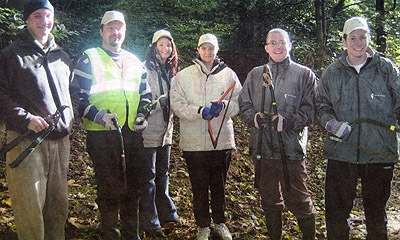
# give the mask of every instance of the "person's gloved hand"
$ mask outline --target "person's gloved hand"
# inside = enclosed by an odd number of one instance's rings
[[[213,117],[218,117],[220,113],[224,106],[222,102],[218,104],[217,102],[219,101],[211,101],[210,113]]]
[[[136,132],[141,133],[147,128],[148,124],[148,123],[143,114],[142,113],[138,113],[136,117],[134,127]]]
[[[273,115],[271,119],[272,121],[272,127],[275,131],[280,132],[281,132],[287,128],[287,122],[286,118],[281,115],[278,113],[277,115]]]
[[[340,122],[335,119],[331,119],[333,120],[328,121],[325,126],[325,129],[334,135],[340,138],[350,133],[351,131],[351,126],[347,123],[349,122]]]
[[[254,124],[257,129],[261,129],[267,126],[268,122],[268,115],[266,114],[267,113],[257,112],[254,117]]]
[[[159,103],[159,107],[162,108],[166,106],[168,106],[168,95],[166,94],[162,95],[155,101],[158,105]]]
[[[209,120],[213,119],[213,115],[211,113],[210,109],[211,108],[205,107],[201,109],[202,118],[205,120]]]
[[[113,119],[117,117],[117,114],[115,113],[107,113],[103,110],[100,110],[96,115],[94,119],[94,123],[95,122],[102,125],[103,126],[108,129],[115,130],[116,130],[116,126],[115,128],[112,118]]]

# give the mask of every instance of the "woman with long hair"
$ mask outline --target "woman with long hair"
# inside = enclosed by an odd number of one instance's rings
[[[158,239],[165,237],[160,226],[167,227],[180,223],[176,208],[170,197],[168,188],[169,182],[168,172],[172,139],[173,123],[173,116],[169,102],[169,95],[172,77],[178,72],[178,65],[179,61],[175,44],[169,31],[165,30],[160,30],[154,33],[150,47],[146,58],[145,65],[147,69],[147,79],[151,89],[153,99],[151,104],[148,109],[150,113],[148,117],[148,128],[142,133],[144,149],[142,152],[142,165],[137,167],[142,168],[140,172],[143,183],[140,204],[140,226],[144,231],[147,238],[155,237]]]

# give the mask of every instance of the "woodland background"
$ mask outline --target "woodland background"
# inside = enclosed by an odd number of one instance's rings
[[[271,28],[279,27],[289,31],[293,42],[292,58],[296,61],[312,68],[319,77],[327,65],[339,57],[344,49],[341,43],[341,33],[345,19],[354,16],[363,16],[369,21],[373,48],[391,59],[398,65],[400,64],[400,27],[399,23],[400,15],[396,0],[213,0],[51,0],[56,10],[56,23],[53,31],[59,43],[75,61],[85,49],[100,45],[99,27],[102,16],[106,10],[120,10],[125,14],[127,25],[127,35],[123,47],[137,55],[140,59],[144,58],[154,32],[160,28],[168,29],[173,35],[184,67],[189,66],[196,53],[196,45],[200,35],[209,32],[214,33],[218,37],[220,44],[219,56],[237,73],[242,83],[251,69],[266,62],[268,58],[263,47],[267,33]],[[238,150],[233,155],[233,160],[229,173],[227,187],[227,204],[228,226],[231,230],[235,239],[268,239],[258,193],[253,187],[254,179],[253,165],[248,154],[248,129],[239,118],[235,118],[235,131]],[[78,121],[71,136],[72,144],[69,176],[70,202],[70,215],[66,226],[68,239],[98,239],[99,215],[95,200],[95,185],[91,161],[86,153],[85,136],[81,123]],[[192,210],[190,184],[186,167],[177,143],[179,139],[179,124],[176,124],[171,162],[171,180],[170,191],[185,225],[179,228],[165,230],[169,239],[195,239],[196,230]],[[317,210],[317,227],[318,239],[326,239],[323,196],[326,161],[322,157],[323,141],[326,133],[313,125],[310,132],[308,163],[309,185]],[[22,19],[23,0],[0,0],[0,49],[7,46],[24,26]],[[5,176],[4,164],[0,162],[0,239],[16,239],[15,226]],[[395,172],[392,196],[388,203],[388,210],[390,239],[400,239],[399,194],[400,187],[398,167]],[[365,227],[361,201],[358,194],[355,208],[351,215],[352,231],[352,239],[365,239]],[[290,212],[285,212],[285,239],[299,239],[301,235],[294,217]],[[4,125],[0,130],[4,142]]]

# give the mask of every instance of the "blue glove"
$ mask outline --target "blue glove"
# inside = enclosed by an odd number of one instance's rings
[[[148,123],[143,114],[142,113],[138,113],[136,117],[134,127],[136,132],[141,133],[147,128],[148,124]]]
[[[223,107],[224,106],[222,102],[219,104],[218,105],[216,101],[211,101],[210,113],[213,117],[218,117]]]
[[[347,123],[349,122],[340,122],[335,119],[331,119],[333,120],[328,121],[325,126],[326,130],[338,137],[341,138],[351,132],[351,126]]]
[[[206,108],[203,108],[201,114],[202,114],[202,118],[205,120],[211,120],[213,117],[212,113],[211,115],[211,111],[208,107],[204,107]]]

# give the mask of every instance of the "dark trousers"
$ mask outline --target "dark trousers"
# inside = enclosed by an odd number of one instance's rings
[[[187,165],[193,193],[193,201],[194,215],[196,220],[196,224],[200,227],[208,227],[211,223],[211,219],[209,205],[209,188],[211,193],[211,201],[212,219],[216,224],[225,222],[225,182],[231,159],[231,150],[219,150],[217,151],[199,151],[193,152],[187,151],[183,152]]]
[[[391,192],[391,182],[393,174],[394,164],[387,163],[379,164],[352,164],[340,161],[332,160],[328,160],[325,187],[325,200],[326,220],[328,239],[336,240],[349,239],[350,222],[348,218],[354,203],[358,178],[361,178],[363,204],[366,218],[367,235],[367,239],[376,240],[387,239],[387,227],[386,204]]]
[[[118,211],[121,217],[121,222],[127,236],[135,236],[137,228],[137,221],[139,190],[137,175],[138,150],[142,147],[142,139],[141,135],[123,127],[123,132],[125,152],[127,185],[125,187],[124,182],[121,159],[121,155],[122,149],[120,137],[116,131],[88,131],[87,138],[87,150],[94,164],[95,178],[97,186],[97,197],[96,201],[98,205],[101,214],[103,227],[108,228],[115,228],[118,221]]]
[[[273,211],[283,211],[285,206],[295,215],[297,219],[308,218],[313,215],[315,211],[311,196],[308,191],[306,183],[308,177],[306,169],[306,160],[288,160],[287,163],[290,179],[290,183],[291,187],[288,193],[285,183],[283,171],[282,162],[280,159],[261,159],[261,170],[259,191],[262,199],[261,201],[263,209]]]

